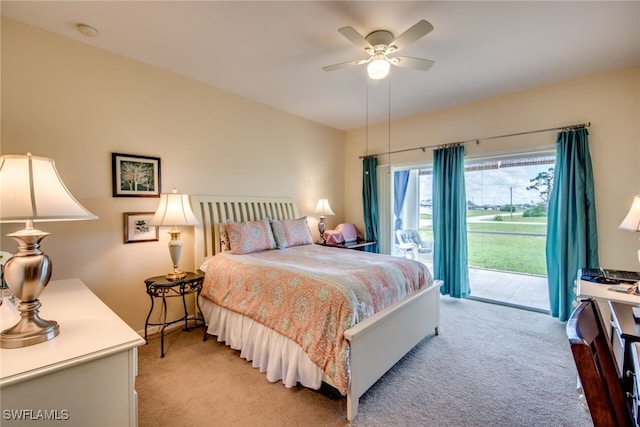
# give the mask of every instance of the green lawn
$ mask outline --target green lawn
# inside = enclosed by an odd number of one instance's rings
[[[469,267],[474,267],[529,274],[546,275],[545,242],[546,238],[542,236],[505,235],[491,234],[468,233],[468,261]]]
[[[546,239],[546,217],[523,218],[521,214],[514,213],[513,218],[507,212],[467,211],[468,218],[475,216],[492,216],[477,222],[468,222],[468,261],[469,267],[492,269],[527,274],[546,275],[545,243]],[[422,223],[420,232],[424,240],[433,240],[432,228],[430,221],[431,215],[421,215]],[[492,218],[497,214],[503,215],[502,221],[496,221]]]
[[[493,213],[497,213],[495,211],[477,210],[467,210],[467,217],[471,217],[480,216],[489,215]]]
[[[513,222],[506,222],[492,222],[468,223],[467,228],[468,231],[486,231],[512,233],[529,233],[527,234],[535,233],[545,235],[546,233],[546,223],[542,224],[538,223],[532,224]]]

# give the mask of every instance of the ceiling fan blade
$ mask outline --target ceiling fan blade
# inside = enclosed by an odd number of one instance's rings
[[[393,65],[398,67],[415,69],[423,71],[426,71],[430,69],[435,61],[426,59],[410,57],[395,57],[393,58],[389,58],[389,62]]]
[[[339,29],[338,31],[345,37],[357,46],[365,50],[373,50],[373,46],[359,33],[353,28],[349,26],[347,26]]]
[[[429,22],[425,20],[421,20],[403,33],[390,43],[390,45],[395,47],[394,51],[400,50],[424,36],[433,30],[433,26]]]
[[[331,71],[351,66],[359,65],[364,64],[370,61],[371,58],[367,58],[369,59],[354,60],[342,63],[321,67],[325,71]]]

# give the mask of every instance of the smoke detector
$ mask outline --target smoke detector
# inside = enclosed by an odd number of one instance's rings
[[[95,37],[98,35],[98,31],[93,27],[85,24],[79,23],[75,26],[79,32],[85,36],[90,37]]]

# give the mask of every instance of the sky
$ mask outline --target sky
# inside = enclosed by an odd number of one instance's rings
[[[540,202],[539,192],[535,190],[529,190],[525,188],[531,185],[530,179],[536,177],[540,172],[547,171],[552,165],[543,165],[523,166],[477,171],[465,172],[465,180],[467,200],[479,205],[502,205],[511,203],[511,195],[513,204],[536,203]],[[432,175],[420,175],[420,200],[426,200],[431,199],[432,183]]]

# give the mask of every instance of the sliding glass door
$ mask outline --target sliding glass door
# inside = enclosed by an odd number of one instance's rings
[[[467,199],[467,225],[469,277],[472,298],[486,300],[548,312],[548,296],[546,275],[545,247],[547,218],[546,213],[555,162],[555,152],[533,155],[467,161],[465,167],[465,179]],[[393,199],[396,203],[393,221],[392,254],[416,259],[431,266],[433,238],[431,218],[432,196],[432,169],[428,166],[394,171]],[[402,239],[408,230],[417,230],[419,240],[412,243],[425,247],[415,248]],[[397,193],[404,192],[404,197]]]
[[[392,255],[409,257],[428,263],[432,261],[433,234],[432,221],[432,171],[431,167],[394,171],[394,198],[394,221],[392,241]],[[401,185],[406,181],[405,186]]]
[[[549,306],[546,276],[546,264],[545,251],[548,197],[550,193],[555,162],[555,154],[512,158],[492,159],[467,163],[465,171],[468,198],[467,225],[470,275],[470,282],[473,297],[518,306],[547,311]]]

